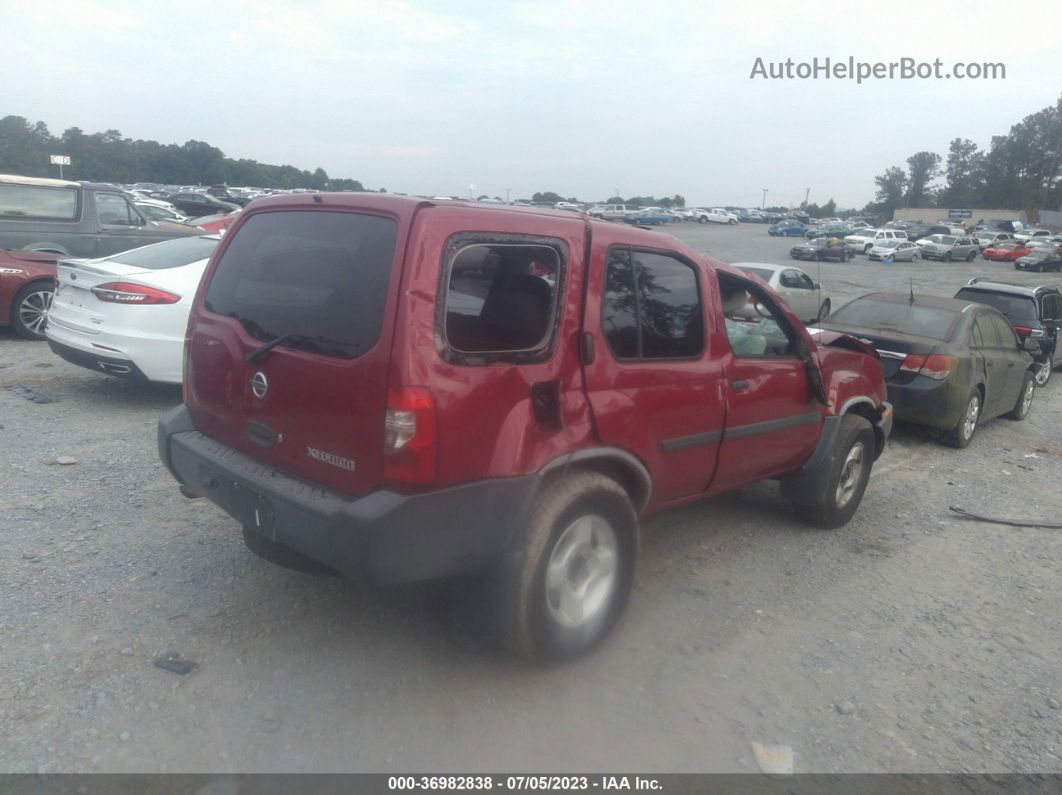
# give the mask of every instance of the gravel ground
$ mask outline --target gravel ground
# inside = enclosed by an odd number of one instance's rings
[[[157,459],[154,428],[159,413],[180,401],[179,391],[131,384],[70,366],[47,349],[0,330],[0,519],[6,549],[0,567],[0,771],[704,771],[739,772],[757,769],[749,742],[789,745],[799,772],[1062,771],[1062,531],[967,522],[948,514],[949,504],[1009,517],[1062,518],[1062,374],[1038,393],[1028,420],[988,422],[967,451],[947,449],[917,428],[897,427],[853,522],[834,532],[813,531],[796,521],[770,482],[673,511],[648,522],[635,594],[623,624],[598,653],[569,665],[534,667],[509,659],[469,633],[469,595],[453,584],[378,590],[275,568],[245,550],[236,524],[205,501],[185,501]],[[1062,280],[1056,275],[1021,274],[993,263],[885,265],[856,261],[807,268],[839,301],[872,289],[907,289],[949,295],[972,275],[999,274],[1026,282]],[[692,245],[726,260],[785,262],[790,241],[767,238],[764,227],[682,226],[673,231]],[[166,651],[199,664],[186,677],[158,669],[151,660]],[[15,383],[48,391],[58,402],[36,404],[6,388]]]

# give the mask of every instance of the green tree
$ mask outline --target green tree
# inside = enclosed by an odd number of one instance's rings
[[[895,166],[887,169],[885,173],[874,178],[877,189],[874,211],[886,214],[891,214],[893,210],[903,205],[904,198],[907,193],[909,180],[906,172],[900,168]]]
[[[560,195],[551,191],[544,192],[537,192],[532,195],[532,202],[551,203],[561,202],[566,200]]]
[[[926,206],[930,197],[929,189],[932,182],[939,174],[941,158],[939,154],[922,150],[907,158],[908,170],[909,172],[905,202],[907,207],[915,207]]]
[[[951,141],[944,171],[946,183],[941,195],[941,205],[953,208],[975,207],[984,192],[985,158],[976,143],[968,139],[956,138]]]

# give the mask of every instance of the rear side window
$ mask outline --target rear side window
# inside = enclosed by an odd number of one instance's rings
[[[78,217],[79,205],[79,192],[73,188],[56,188],[30,185],[0,184],[0,217],[7,219],[15,218],[57,220],[74,220]]]
[[[458,247],[450,259],[445,300],[445,335],[449,347],[456,353],[489,354],[540,352],[549,345],[553,330],[561,268],[559,252],[551,246],[527,243],[482,242]]]
[[[111,261],[131,266],[154,270],[159,270],[184,266],[210,257],[219,242],[217,237],[195,236],[191,237],[178,238],[120,253],[111,257]]]
[[[387,300],[387,292],[397,236],[397,223],[390,219],[355,213],[307,210],[260,213],[248,219],[229,243],[216,268],[206,294],[205,305],[209,311],[236,318],[253,338],[265,341],[292,334],[300,338],[293,343],[305,350],[345,359],[356,358],[372,347],[379,337]]]
[[[624,249],[614,249],[609,252],[602,315],[602,326],[610,348],[616,357],[622,359],[640,358],[649,359],[688,358],[698,356],[704,348],[703,313],[697,279],[693,268],[675,257],[658,253]]]

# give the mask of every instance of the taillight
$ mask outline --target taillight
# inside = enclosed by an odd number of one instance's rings
[[[91,288],[91,292],[101,301],[114,303],[144,305],[172,304],[178,302],[181,296],[159,289],[140,284],[121,282],[111,282]]]
[[[933,354],[929,355],[915,354],[908,354],[900,366],[901,370],[912,372],[938,380],[944,380],[953,372],[958,363],[958,358],[951,356]]]
[[[437,443],[436,402],[430,391],[419,387],[389,389],[385,417],[385,460],[384,477],[389,483],[398,487],[424,485],[434,482],[436,475]]]

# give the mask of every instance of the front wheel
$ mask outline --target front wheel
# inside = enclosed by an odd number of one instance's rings
[[[825,529],[832,529],[847,523],[857,510],[869,479],[875,455],[875,438],[872,426],[865,418],[854,414],[846,414],[841,419],[841,426],[837,441],[837,454],[829,464],[831,469],[828,475],[826,492],[821,501],[811,504],[796,503],[794,507],[799,516],[809,524]]]
[[[1035,380],[1033,374],[1027,371],[1022,384],[1022,388],[1017,401],[1013,409],[1004,416],[1010,419],[1020,421],[1026,418],[1031,407],[1035,390]]]
[[[569,659],[586,653],[603,640],[618,620],[628,599],[633,580],[638,544],[638,519],[626,491],[612,479],[593,471],[576,471],[543,487],[528,525],[487,584],[488,605],[495,613],[495,630],[499,640],[523,657]]]
[[[702,224],[707,222],[707,220],[705,217],[701,216],[698,220]]]
[[[971,251],[966,258],[967,262],[971,262],[975,259],[976,255],[976,251]]]
[[[944,433],[943,440],[950,446],[962,449],[969,445],[977,429],[981,408],[981,396],[979,390],[975,390],[968,398],[962,413],[955,426]]]
[[[739,222],[733,219],[731,219],[727,222],[731,225],[735,225]]]
[[[946,262],[950,262],[953,260],[953,256],[952,252],[949,251],[944,254],[943,259]]]
[[[51,305],[54,292],[54,288],[51,283],[38,281],[24,286],[16,295],[11,307],[11,323],[16,333],[26,339],[36,341],[44,340],[47,315]]]

